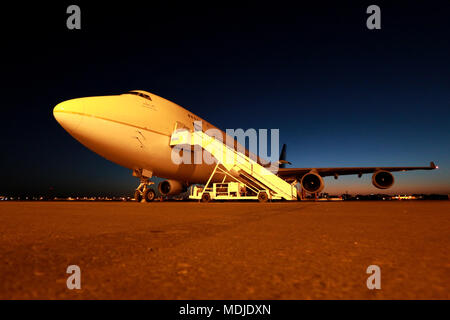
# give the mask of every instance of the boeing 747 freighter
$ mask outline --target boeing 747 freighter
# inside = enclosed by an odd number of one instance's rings
[[[170,142],[172,134],[176,129],[194,130],[194,121],[201,121],[203,130],[218,128],[184,108],[159,96],[145,91],[136,90],[118,95],[79,98],[66,101],[59,104],[53,109],[54,116],[64,129],[82,144],[106,159],[132,170],[133,174],[142,180],[135,192],[135,198],[139,200],[152,201],[155,197],[155,191],[147,186],[151,183],[148,179],[154,176],[167,179],[158,184],[158,189],[162,195],[174,195],[184,192],[191,184],[204,184],[209,180],[215,164],[175,163],[171,159],[172,149]],[[328,168],[279,168],[276,174],[282,179],[290,183],[298,183],[305,192],[314,193],[320,192],[324,187],[323,176],[358,175],[373,173],[372,182],[377,188],[386,189],[393,185],[394,178],[391,172],[414,170],[431,170],[437,168],[432,161],[429,166],[415,167],[350,167]],[[281,163],[286,163],[285,159],[281,159]]]

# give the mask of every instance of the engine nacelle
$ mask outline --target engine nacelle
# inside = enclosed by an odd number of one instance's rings
[[[158,189],[160,193],[164,196],[171,195],[175,195],[186,191],[186,187],[180,182],[175,180],[164,180],[158,184]]]
[[[390,172],[382,170],[380,170],[373,173],[372,178],[372,182],[375,187],[379,189],[387,189],[391,187],[394,183],[394,177]]]
[[[318,173],[314,172],[309,172],[302,177],[301,182],[300,182],[303,189],[309,193],[317,193],[322,191],[324,187],[324,183],[323,179]]]

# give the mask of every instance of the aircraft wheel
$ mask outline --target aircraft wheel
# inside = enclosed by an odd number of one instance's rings
[[[136,190],[134,194],[134,199],[138,202],[140,202],[142,199],[142,195],[140,191],[138,190]]]
[[[201,200],[201,202],[205,202],[206,203],[210,201],[211,199],[210,194],[208,193],[203,193]]]
[[[144,191],[143,197],[146,202],[151,202],[155,199],[156,195],[155,191],[153,189],[149,188]]]
[[[264,192],[260,192],[258,195],[258,201],[261,202],[265,203],[266,202],[269,200],[268,197],[267,193],[263,191]]]

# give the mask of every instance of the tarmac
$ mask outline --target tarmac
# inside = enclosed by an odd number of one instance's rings
[[[450,299],[450,201],[406,201],[342,202],[281,202],[275,203],[233,202],[211,203],[171,202],[139,203],[127,202],[0,202],[0,299]],[[81,289],[68,290],[66,283],[70,274],[66,273],[68,265],[78,265],[81,271]],[[370,275],[366,271],[370,265],[379,265],[381,289],[368,289],[366,282]]]

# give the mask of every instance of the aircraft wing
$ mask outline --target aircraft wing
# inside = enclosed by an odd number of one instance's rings
[[[429,166],[425,167],[347,167],[325,168],[279,168],[277,175],[282,178],[287,179],[295,179],[300,180],[302,176],[311,171],[317,172],[321,177],[330,176],[349,175],[356,174],[360,175],[368,173],[372,173],[381,170],[392,172],[400,171],[421,170],[432,170],[438,168],[432,161]]]

